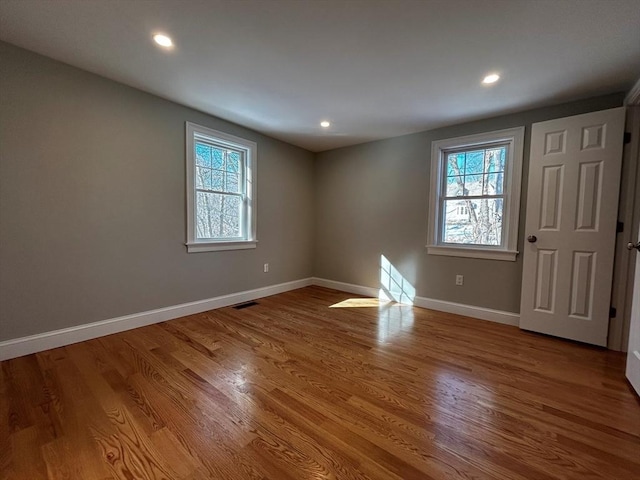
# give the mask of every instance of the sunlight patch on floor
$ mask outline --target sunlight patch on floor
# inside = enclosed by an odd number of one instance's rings
[[[359,308],[368,307],[395,306],[399,306],[400,304],[387,300],[389,299],[373,298],[351,298],[330,306],[330,308]]]

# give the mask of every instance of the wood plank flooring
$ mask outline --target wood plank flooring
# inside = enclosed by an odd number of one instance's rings
[[[229,307],[3,362],[0,375],[0,478],[5,479],[303,479],[498,479],[507,480],[596,479],[640,480],[640,403],[624,379],[624,355],[522,331],[512,327],[406,306],[376,306],[376,302],[354,301],[335,306],[355,296],[319,287],[310,287],[259,300],[257,305],[239,310]]]

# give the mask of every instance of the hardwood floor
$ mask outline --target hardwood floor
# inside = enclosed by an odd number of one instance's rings
[[[331,307],[355,296],[319,287],[310,287],[258,300],[258,305],[243,309],[225,308],[3,362],[0,379],[0,470],[2,479],[208,479],[524,479],[640,479],[640,404],[623,377],[625,355],[521,331],[516,328],[407,306],[360,306],[362,299]]]

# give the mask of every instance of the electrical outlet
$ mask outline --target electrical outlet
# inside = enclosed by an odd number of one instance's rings
[[[263,269],[264,273],[270,272],[269,271],[269,264],[267,263],[265,263]]]
[[[464,281],[464,279],[463,275],[456,275],[456,277],[455,284],[458,286],[462,286]]]

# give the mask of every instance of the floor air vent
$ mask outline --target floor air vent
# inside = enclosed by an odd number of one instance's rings
[[[242,309],[258,305],[258,302],[253,301],[249,301],[251,302],[248,302],[236,305],[232,308],[237,309]]]

